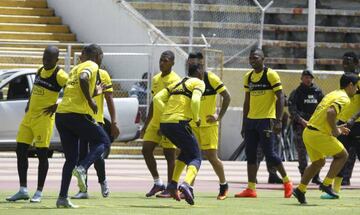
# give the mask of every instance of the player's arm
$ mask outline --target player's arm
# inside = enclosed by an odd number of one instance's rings
[[[249,112],[250,102],[250,92],[245,92],[245,96],[243,108],[243,116],[242,125],[241,134],[243,138],[244,136],[245,128],[246,124],[246,120]]]
[[[199,114],[200,110],[200,105],[201,101],[202,91],[199,89],[195,88],[193,91],[191,101],[191,110],[193,114],[193,119],[197,126],[200,126],[200,118]]]
[[[141,130],[141,132],[140,136],[143,137],[146,129],[148,126],[148,125],[150,122],[153,116],[153,100],[150,104],[148,114],[145,120],[144,125]]]
[[[166,89],[162,89],[159,93],[158,92],[155,96],[153,100],[154,106],[162,113],[165,107],[165,105],[167,102],[170,96],[170,94],[167,88],[164,88]]]
[[[220,121],[221,121],[221,120],[225,114],[230,104],[231,100],[231,96],[227,89],[224,90],[224,91],[219,94],[222,96],[222,103],[219,113],[217,120]]]
[[[352,127],[358,118],[360,118],[360,110],[359,112],[349,119],[346,124],[347,127],[350,128]]]
[[[79,77],[79,81],[81,90],[84,96],[88,103],[88,104],[95,114],[96,114],[98,110],[97,106],[95,102],[92,98],[89,91],[89,85],[90,71],[86,70],[84,70],[80,73]]]
[[[59,85],[64,88],[66,84],[69,77],[67,73],[66,72],[61,70],[57,75],[56,79]],[[56,112],[58,105],[57,103],[54,104],[44,108],[44,113],[45,115],[49,115],[50,117]]]
[[[111,125],[111,134],[114,139],[120,135],[120,131],[116,124],[116,117],[117,119],[115,107],[113,99],[113,93],[111,92],[105,92],[104,95],[107,105],[108,110],[110,115]]]
[[[282,123],[282,118],[284,106],[284,95],[282,90],[279,90],[275,92],[276,98],[277,98],[276,103],[276,116],[275,123],[273,129],[276,134],[279,134],[281,132],[282,126],[281,121]]]
[[[336,120],[337,115],[337,111],[334,105],[331,105],[327,110],[327,121],[330,126],[332,131],[332,135],[335,137],[336,137],[342,134],[346,135],[348,134],[350,130],[343,125],[337,126],[336,124],[337,118]]]

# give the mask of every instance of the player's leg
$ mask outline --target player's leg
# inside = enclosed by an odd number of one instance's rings
[[[79,157],[77,163],[78,166],[80,162],[81,161],[85,158],[89,151],[89,144],[88,140],[84,139],[80,139],[79,144]],[[86,183],[86,188],[84,192],[80,191],[80,189],[78,193],[71,197],[73,199],[88,199],[89,197],[87,191],[87,178],[86,176],[85,185]]]

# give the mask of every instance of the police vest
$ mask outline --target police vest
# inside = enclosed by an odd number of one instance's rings
[[[43,67],[40,68],[37,73],[35,77],[34,85],[40,86],[51,91],[58,92],[60,92],[62,88],[58,83],[56,78],[60,68],[61,67],[57,66],[53,73],[50,77],[46,78],[42,78],[41,76],[41,72],[43,68]]]

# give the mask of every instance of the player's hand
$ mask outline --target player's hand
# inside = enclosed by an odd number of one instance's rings
[[[195,122],[197,127],[199,127],[201,124],[201,119],[200,119],[196,122]]]
[[[51,117],[56,111],[58,104],[54,104],[54,105],[49,106],[43,109],[45,110],[43,111],[45,115],[49,115]]]
[[[88,101],[88,104],[94,113],[95,114],[97,114],[98,110],[98,108],[95,102],[93,101],[95,100],[90,99],[92,100]]]
[[[103,92],[106,88],[106,84],[105,83],[101,83],[97,85],[96,85],[93,96],[94,97],[103,93]]]
[[[279,120],[274,120],[273,129],[272,129],[275,134],[279,134],[282,130],[282,122]]]
[[[209,123],[214,123],[218,121],[218,115],[216,114],[212,115],[207,115],[206,118],[206,122]]]
[[[341,135],[348,135],[350,131],[350,129],[346,127],[346,124],[342,124],[342,125],[337,126],[337,128],[332,132],[333,136],[337,137]]]
[[[111,123],[111,136],[115,139],[120,135],[120,131],[116,124],[117,123]]]
[[[304,128],[307,127],[308,121],[304,120],[306,119],[301,118],[300,121],[300,123]]]

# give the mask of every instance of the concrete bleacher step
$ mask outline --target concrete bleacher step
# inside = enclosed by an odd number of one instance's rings
[[[26,32],[34,32],[53,33],[69,33],[70,31],[68,26],[64,25],[43,24],[34,24],[14,23],[0,23],[0,32],[3,31],[7,31]]]
[[[74,34],[70,33],[56,33],[36,32],[24,32],[4,31],[0,31],[0,39],[19,39],[26,40],[24,39],[37,40],[55,40],[72,42],[76,41],[76,38]]]
[[[4,54],[4,55],[0,53],[0,63],[7,64],[42,64],[42,53],[38,53],[40,54],[36,56],[34,55],[27,55],[13,54],[15,55],[8,54]],[[59,59],[58,63],[60,64],[64,64],[64,57],[60,56],[59,55]]]
[[[45,0],[0,0],[0,7],[22,7],[39,8],[46,8],[47,6],[47,1]]]
[[[18,15],[37,16],[53,16],[54,14],[54,10],[50,8],[36,8],[18,7],[6,7],[0,6],[0,14],[5,15]]]
[[[43,24],[61,24],[61,19],[60,17],[52,16],[34,16],[16,15],[0,15],[0,22],[3,23],[24,23]]]

